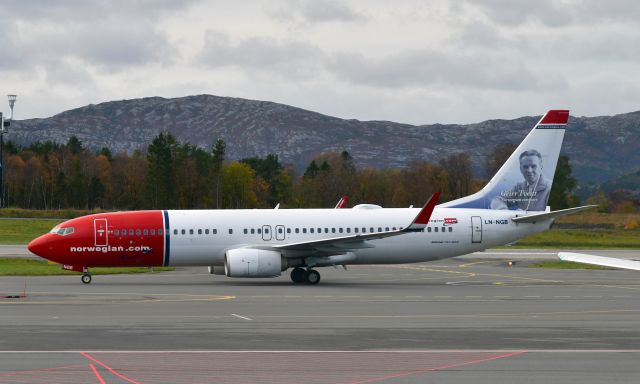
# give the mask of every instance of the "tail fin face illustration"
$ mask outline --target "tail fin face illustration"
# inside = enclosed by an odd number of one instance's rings
[[[441,205],[441,207],[519,210],[530,211],[545,211],[548,201],[558,159],[569,116],[569,110],[549,110],[540,120],[485,187],[477,193]]]

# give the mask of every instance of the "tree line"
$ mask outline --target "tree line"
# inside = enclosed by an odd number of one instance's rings
[[[144,151],[114,154],[106,147],[96,152],[85,148],[77,137],[71,137],[66,144],[39,142],[23,147],[11,142],[4,144],[5,196],[9,206],[31,209],[61,209],[66,208],[111,210],[122,209],[208,209],[272,208],[278,204],[284,208],[333,207],[342,195],[349,195],[351,204],[367,203],[390,207],[420,206],[431,193],[437,191],[442,193],[441,202],[468,195],[480,189],[487,181],[474,179],[470,157],[464,153],[453,154],[436,163],[412,161],[403,169],[357,168],[354,160],[347,151],[322,153],[312,159],[303,173],[297,174],[293,167],[283,165],[277,155],[245,158],[237,161],[227,160],[224,140],[216,140],[208,150],[179,141],[170,133],[160,133]],[[576,185],[567,156],[561,156],[554,181],[550,204],[555,210],[579,204],[571,192]],[[492,176],[515,148],[509,145],[498,145],[483,164],[487,174]]]

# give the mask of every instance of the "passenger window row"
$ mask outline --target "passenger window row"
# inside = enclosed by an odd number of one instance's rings
[[[181,230],[175,229],[173,230],[173,234],[176,235],[185,235],[190,234],[188,235],[193,235],[197,233],[199,235],[208,235],[210,234],[215,235],[219,232],[215,228],[210,230],[211,229],[205,228],[207,229],[179,229]],[[229,233],[232,234],[232,230],[230,228]]]
[[[446,232],[448,228],[448,232],[452,232],[453,231],[453,227],[441,227],[441,233],[442,232]],[[440,227],[433,227],[433,232],[439,232],[439,229]],[[432,227],[427,227],[427,232],[432,232]]]
[[[330,227],[307,227],[297,228],[286,228],[286,234],[336,234],[358,234],[375,233],[402,230],[402,227],[345,227]],[[173,235],[201,235],[218,234],[217,229],[173,229]],[[270,227],[264,228],[243,228],[243,234],[259,235],[266,234],[270,234]],[[427,227],[427,232],[453,232],[452,227],[439,227]],[[283,233],[283,227],[277,225],[276,229],[279,235]],[[233,229],[228,229],[228,234],[233,234]],[[162,230],[158,230],[160,236]]]
[[[326,227],[305,227],[301,228],[295,227],[297,228],[286,228],[286,233],[289,234],[293,233],[298,234],[320,234],[324,233],[327,234],[344,233],[351,234],[383,232],[383,231],[397,230],[397,227],[377,227],[377,232],[375,227],[370,227],[368,232],[366,227],[355,227],[353,228],[349,227],[345,228],[341,227],[337,228],[333,227],[332,228]],[[262,228],[254,229],[255,228],[248,229],[243,229],[243,234],[262,234]],[[283,234],[283,228],[280,226],[275,226],[279,234]],[[264,228],[264,233],[269,234],[269,228]]]
[[[127,236],[163,236],[163,229],[113,229],[113,235],[118,236],[126,237]]]

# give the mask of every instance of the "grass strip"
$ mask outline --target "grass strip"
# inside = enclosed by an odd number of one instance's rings
[[[0,244],[26,244],[32,240],[48,232],[56,225],[65,220],[26,219],[0,219]]]
[[[38,276],[61,275],[79,275],[78,272],[63,270],[60,264],[56,264],[41,260],[14,258],[0,258],[0,276]],[[171,267],[155,267],[151,268],[145,267],[120,267],[116,268],[89,268],[92,275],[122,274],[141,273],[155,273],[175,270]]]
[[[606,267],[594,265],[580,263],[568,261],[563,261],[560,260],[556,261],[545,261],[527,265],[530,268],[536,268],[559,269],[584,269],[603,270],[607,270],[612,269]]]
[[[551,229],[551,230],[529,236],[519,241],[510,247],[521,248],[541,248],[564,249],[640,249],[640,231],[636,230],[614,229],[609,230],[569,229]]]

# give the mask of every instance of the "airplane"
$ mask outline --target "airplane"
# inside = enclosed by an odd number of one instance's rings
[[[334,208],[335,209],[341,209],[346,207],[349,201],[349,197],[345,195],[343,196],[342,196]]]
[[[60,264],[66,269],[82,272],[82,283],[91,283],[90,267],[161,266],[207,266],[211,274],[232,277],[266,278],[279,276],[290,268],[293,283],[319,284],[320,278],[318,268],[332,266],[417,263],[458,256],[513,242],[531,234],[547,230],[557,217],[595,207],[585,206],[553,211],[546,205],[569,116],[569,110],[549,110],[539,121],[485,187],[472,195],[437,205],[439,193],[434,193],[422,208],[384,208],[371,204],[360,204],[348,209],[251,209],[229,210],[160,210],[99,213],[65,221],[29,243],[27,248],[34,254]]]
[[[640,261],[634,260],[629,260],[617,258],[600,256],[591,255],[579,253],[565,252],[559,252],[558,255],[559,259],[565,261],[569,261],[593,265],[603,266],[607,267],[640,271]]]

